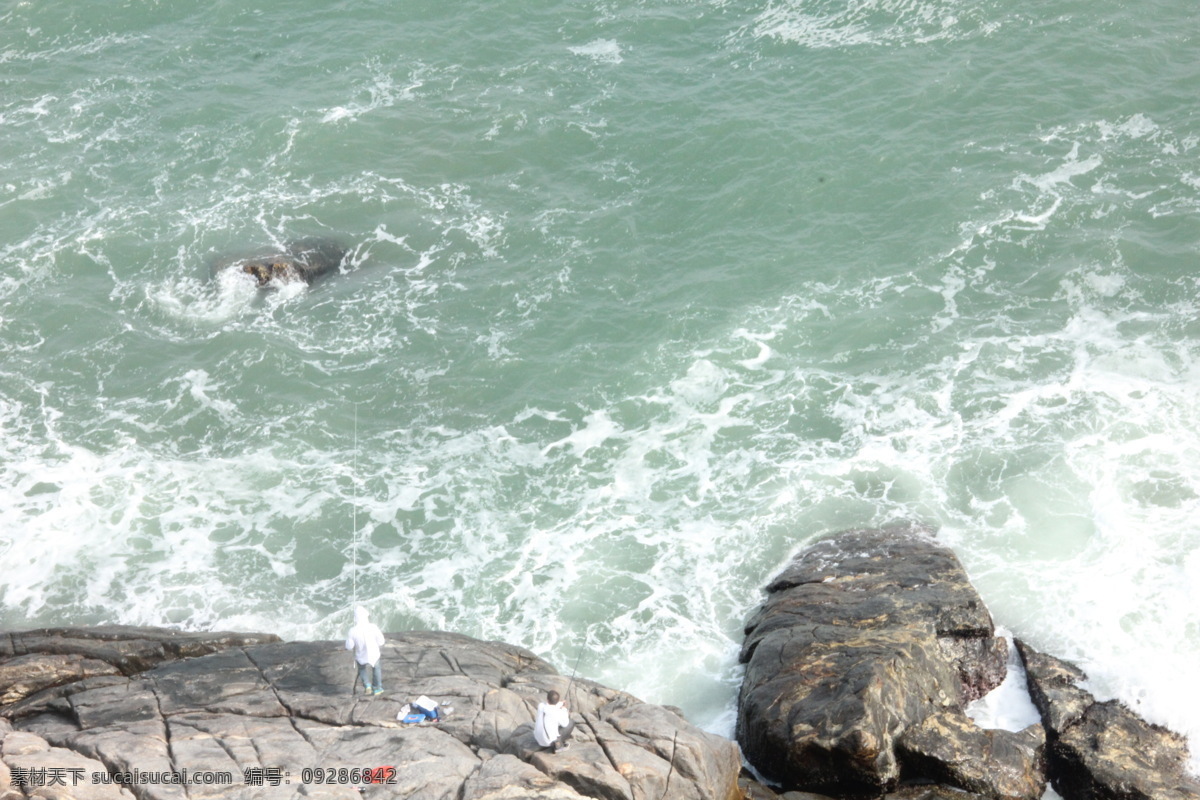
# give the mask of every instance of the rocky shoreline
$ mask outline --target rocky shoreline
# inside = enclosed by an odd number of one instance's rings
[[[0,710],[7,723],[0,721],[0,797],[6,797],[31,767],[56,767],[67,780],[62,793],[41,796],[89,798],[395,797],[414,798],[636,798],[640,797],[737,798],[740,759],[734,743],[693,727],[674,709],[652,705],[582,678],[570,679],[526,649],[442,632],[388,633],[383,655],[387,692],[377,697],[354,691],[351,658],[339,642],[282,642],[270,636],[189,635],[188,657],[177,659],[176,632],[157,629],[99,628],[8,633],[5,667],[26,675],[5,696],[22,696]],[[572,747],[555,755],[539,748],[532,737],[533,710],[551,688],[566,696],[578,726]],[[436,724],[406,725],[397,718],[404,704],[424,694],[455,710]],[[150,777],[121,786],[91,779],[105,774]],[[176,784],[161,776],[184,775],[213,783]]]
[[[284,642],[269,634],[205,633],[113,626],[0,633],[0,800],[30,797],[101,799],[356,797],[479,800],[597,798],[601,800],[891,798],[1030,800],[1041,797],[1049,781],[1066,800],[1199,798],[1200,785],[1183,771],[1188,755],[1184,738],[1143,721],[1120,703],[1095,701],[1076,667],[1017,642],[1042,722],[1017,732],[979,728],[965,707],[1004,680],[1007,647],[957,559],[924,528],[908,525],[838,534],[804,550],[767,587],[766,600],[747,623],[736,743],[694,727],[678,709],[655,705],[585,679],[567,677],[527,649],[443,632],[390,633],[384,648],[385,695],[355,693],[351,663],[340,642]],[[572,748],[552,754],[532,741],[535,706],[551,688],[564,694],[577,725]],[[424,694],[454,709],[438,723],[406,724],[398,718],[404,704]]]

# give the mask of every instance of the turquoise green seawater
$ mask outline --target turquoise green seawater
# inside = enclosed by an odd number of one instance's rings
[[[728,733],[738,678],[739,629],[767,580],[805,543],[843,528],[911,518],[939,527],[1005,629],[1088,669],[1094,688],[1194,737],[1200,725],[1200,326],[1196,311],[1200,202],[1200,12],[1181,0],[1029,2],[1025,0],[796,0],[513,2],[28,2],[0,9],[0,623],[8,627],[105,622],[274,630],[291,637],[339,637],[357,600],[388,629],[439,627],[523,645],[585,675],[685,709],[698,723]],[[312,236],[332,237],[350,250],[337,276],[261,293],[244,274],[209,272],[219,259]]]

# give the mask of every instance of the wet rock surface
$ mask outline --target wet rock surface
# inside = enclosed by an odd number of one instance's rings
[[[84,776],[72,793],[46,796],[167,798],[320,797],[325,798],[388,797],[484,800],[507,798],[736,798],[740,760],[736,744],[695,728],[674,711],[582,679],[570,680],[528,650],[447,633],[389,634],[383,652],[384,695],[352,694],[355,675],[351,657],[338,642],[279,642],[235,644],[218,652],[162,663],[137,674],[105,672],[37,690],[0,709],[0,752],[8,774],[0,772],[0,797],[17,790],[13,774],[27,782],[30,768],[61,758],[88,765],[65,777]],[[536,747],[531,731],[536,706],[551,688],[563,693],[577,726],[569,749],[554,754]],[[454,710],[438,723],[405,725],[396,718],[403,705],[425,694]],[[126,787],[96,783],[92,774],[142,776]],[[161,781],[186,770],[190,782],[185,786]],[[10,745],[36,751],[9,756]]]
[[[1184,737],[1146,721],[1118,701],[1100,702],[1082,686],[1087,676],[1071,663],[1042,653],[1018,640],[1017,647],[1026,668],[1031,696],[1042,717],[1048,740],[1048,770],[1055,789],[1067,800],[1179,800],[1200,798],[1200,782],[1187,774],[1188,748]]]
[[[966,703],[999,685],[1006,672],[1006,642],[995,636],[991,617],[953,552],[934,543],[929,530],[902,524],[884,529],[848,531],[820,542],[800,554],[768,587],[766,600],[748,622],[741,660],[748,666],[739,700],[738,740],[748,760],[763,776],[787,789],[843,796],[877,796],[897,789],[902,780],[958,781],[963,788],[993,797],[1010,797],[1009,788],[966,778],[972,770],[1005,775],[1030,769],[1028,797],[1038,796],[1037,758],[1022,753],[1019,765],[999,764],[995,760],[1016,755],[1017,750],[994,745],[987,751],[987,736],[973,738],[982,767],[967,768],[969,757],[960,753],[957,772],[941,758],[935,765],[911,749],[907,763],[901,762],[900,739],[935,714],[961,713]]]
[[[281,248],[261,251],[253,255],[221,259],[212,265],[213,276],[229,269],[252,276],[260,288],[274,288],[286,283],[301,282],[309,284],[339,269],[347,254],[347,249],[332,239],[322,238],[307,238],[288,242]]]
[[[984,796],[940,784],[924,784],[902,787],[893,792],[880,796],[879,800],[984,800]],[[742,778],[743,800],[838,800],[832,796],[802,791],[787,791],[780,793],[752,779]]]
[[[980,728],[963,712],[955,710],[932,714],[920,723],[907,729],[898,743],[904,774],[920,776],[997,800],[1016,800],[1020,798],[1040,798],[1045,791],[1046,781],[1044,752],[1046,740],[1042,725],[1034,724],[1018,732]]]

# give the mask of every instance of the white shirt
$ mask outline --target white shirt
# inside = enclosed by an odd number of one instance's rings
[[[562,702],[552,705],[545,702],[538,705],[534,727],[534,737],[540,747],[550,747],[558,738],[560,728],[567,726],[570,721],[568,710],[564,707]]]
[[[356,662],[360,664],[374,665],[378,662],[381,655],[381,647],[384,643],[384,637],[379,627],[369,621],[367,609],[359,605],[355,610],[355,624],[350,630],[345,645],[345,649],[354,650]]]

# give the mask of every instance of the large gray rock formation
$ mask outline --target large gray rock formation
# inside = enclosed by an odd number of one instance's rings
[[[1042,653],[1018,640],[1017,647],[1027,672],[1031,696],[1041,715],[1049,739],[1048,757],[1050,778],[1056,790],[1067,800],[1195,800],[1200,797],[1200,783],[1185,773],[1189,755],[1185,738],[1164,728],[1148,723],[1118,701],[1098,702],[1092,694],[1081,687],[1087,676],[1073,664]]]
[[[571,680],[525,649],[442,632],[389,634],[383,656],[384,696],[352,695],[353,661],[338,642],[239,644],[211,654],[164,663],[137,675],[92,672],[73,682],[42,688],[0,710],[13,730],[0,723],[1,797],[30,768],[59,761],[89,765],[60,775],[84,777],[76,793],[44,796],[112,798],[135,796],[140,800],[196,798],[354,797],[495,800],[515,798],[602,798],[606,800],[721,799],[736,797],[740,761],[736,744],[693,727],[677,712],[582,679]],[[531,731],[536,705],[550,688],[564,694],[577,725],[572,747],[555,755],[536,747]],[[452,714],[436,724],[406,725],[396,719],[402,705],[424,694],[454,708]],[[136,778],[126,789],[94,780],[92,773]],[[186,770],[193,782],[186,787],[161,781]],[[200,776],[222,783],[195,783]]]
[[[110,625],[81,628],[52,628],[0,634],[0,706],[10,705],[38,691],[91,677],[133,675],[169,661],[217,652],[231,647],[280,641],[274,634],[249,634],[232,632],[198,633],[161,628]]]
[[[762,775],[786,788],[836,795],[879,795],[897,788],[901,781],[934,780],[994,798],[1040,797],[1045,784],[1037,731],[1018,737],[980,732],[962,712],[966,703],[1000,684],[1006,672],[1006,642],[995,636],[991,617],[952,551],[932,543],[930,531],[908,525],[875,530],[851,530],[816,544],[801,554],[767,587],[767,599],[748,622],[741,660],[748,665],[739,700],[738,739],[748,760]],[[934,746],[933,739],[954,736],[954,747]]]

